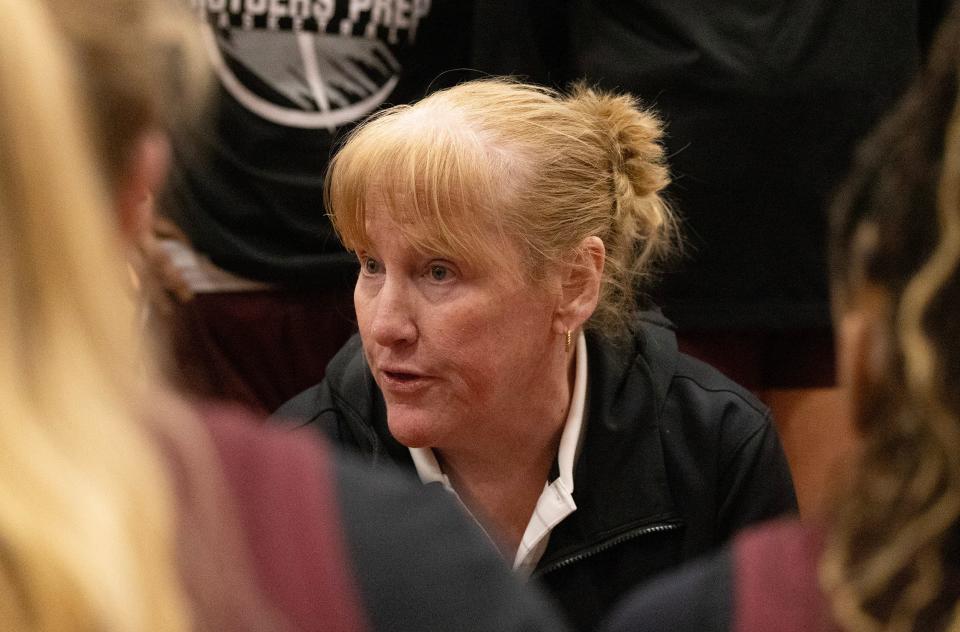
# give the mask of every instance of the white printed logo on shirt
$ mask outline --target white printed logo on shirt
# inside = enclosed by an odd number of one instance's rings
[[[345,2],[330,0],[192,0],[195,9],[204,17],[202,29],[204,41],[220,82],[231,95],[247,109],[264,119],[283,126],[310,129],[333,129],[357,120],[379,107],[388,97],[398,82],[401,67],[391,49],[395,45],[414,42],[418,25],[430,12],[431,0],[352,0]]]

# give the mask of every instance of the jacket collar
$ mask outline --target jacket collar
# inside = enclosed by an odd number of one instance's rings
[[[333,401],[346,422],[343,432],[350,436],[340,438],[346,443],[354,445],[376,465],[391,461],[405,467],[414,467],[408,448],[394,439],[388,428],[385,402],[366,361],[359,334],[355,334],[329,363],[326,373]]]
[[[644,312],[632,329],[632,336],[624,340],[611,340],[596,334],[588,334],[589,373],[590,379],[584,445],[575,471],[577,511],[555,530],[540,566],[544,568],[589,544],[615,539],[626,532],[656,524],[674,522],[679,519],[669,486],[662,447],[660,422],[678,358],[677,342],[671,324],[658,312]]]

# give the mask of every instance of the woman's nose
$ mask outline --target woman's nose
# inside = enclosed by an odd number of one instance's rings
[[[371,323],[371,332],[374,342],[382,346],[390,347],[408,344],[416,340],[417,336],[417,331],[413,296],[411,291],[400,282],[388,277],[378,293]]]

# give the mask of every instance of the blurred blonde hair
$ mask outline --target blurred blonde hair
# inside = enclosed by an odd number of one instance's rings
[[[83,101],[77,68],[45,4],[34,0],[0,0],[0,143],[0,412],[0,620],[5,630],[185,630],[191,626],[175,563],[173,497],[159,457],[143,429],[145,386],[153,372],[142,355],[115,227],[86,120],[77,104]]]
[[[400,105],[377,114],[353,131],[333,159],[327,177],[326,202],[334,225],[348,249],[362,249],[366,243],[365,220],[370,195],[382,196],[407,239],[426,252],[455,256],[474,263],[496,263],[503,243],[517,243],[524,255],[525,275],[530,282],[542,279],[547,268],[564,260],[589,235],[601,237],[607,252],[599,305],[588,325],[611,336],[625,332],[637,307],[636,291],[643,291],[657,267],[677,246],[677,222],[660,193],[669,181],[661,140],[661,122],[631,97],[600,92],[578,84],[568,94],[499,78],[472,81],[435,93],[412,105]]]
[[[76,70],[80,75],[83,102],[87,105],[92,128],[92,142],[112,184],[121,176],[136,138],[151,126],[167,131],[177,130],[204,120],[200,115],[206,108],[210,91],[208,60],[199,40],[194,17],[187,9],[185,0],[41,0],[50,10],[56,23],[77,61]]]

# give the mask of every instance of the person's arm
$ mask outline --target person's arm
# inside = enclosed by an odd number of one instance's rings
[[[377,477],[348,455],[339,455],[336,464],[339,502],[350,554],[366,612],[374,631],[441,630],[506,632],[526,630],[562,631],[566,628],[534,586],[520,584],[480,530],[455,504],[447,492],[432,486],[425,487],[397,471],[380,471]]]

